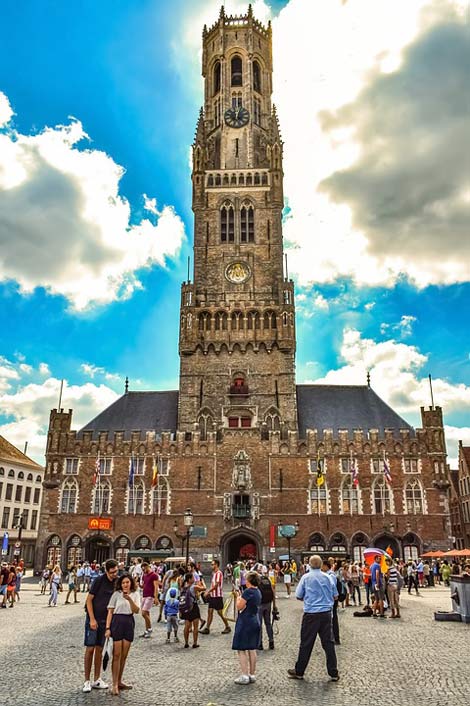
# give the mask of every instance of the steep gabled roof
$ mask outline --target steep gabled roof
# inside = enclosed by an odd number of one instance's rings
[[[158,433],[165,431],[176,431],[177,421],[178,391],[146,391],[142,392],[128,392],[117,400],[82,428],[78,433],[79,439],[85,431],[92,431],[95,439],[100,431],[124,431],[125,438],[129,438],[132,431],[154,431]]]
[[[408,429],[414,433],[413,427],[395,412],[368,386],[338,385],[329,385],[297,385],[297,399],[299,432],[300,438],[305,437],[306,429],[317,429],[320,434],[326,429],[333,429],[336,436],[338,429],[347,429],[350,433],[355,429],[362,429],[365,433],[371,429],[378,429],[382,436],[385,428],[393,428],[398,437],[398,429]]]
[[[27,456],[16,447],[0,435],[0,466],[4,460],[30,467],[36,470],[43,470],[43,467]]]

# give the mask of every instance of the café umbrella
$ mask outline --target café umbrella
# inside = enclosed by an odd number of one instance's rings
[[[369,567],[374,561],[376,555],[382,557],[384,556],[388,556],[384,550],[377,548],[368,548],[364,550],[364,561]]]

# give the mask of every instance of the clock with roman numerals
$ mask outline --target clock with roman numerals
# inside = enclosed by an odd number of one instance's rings
[[[224,115],[225,123],[230,127],[236,128],[240,128],[248,124],[250,115],[248,110],[244,107],[241,106],[236,108],[230,108],[226,110]]]

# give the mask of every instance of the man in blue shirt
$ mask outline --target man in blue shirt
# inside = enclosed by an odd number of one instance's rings
[[[374,562],[371,566],[371,583],[374,594],[373,617],[377,617],[378,614],[381,618],[385,618],[384,611],[384,599],[385,595],[384,586],[384,580],[382,575],[380,562],[382,556],[378,555],[374,557]]]
[[[322,561],[320,555],[314,555],[309,559],[310,571],[302,576],[296,591],[296,599],[304,601],[304,612],[301,630],[301,638],[298,657],[295,668],[287,670],[290,679],[302,679],[309,662],[311,654],[317,635],[320,636],[321,644],[326,656],[327,670],[331,680],[337,682],[339,677],[332,631],[332,611],[335,599],[337,599],[337,591],[330,577],[321,571]]]

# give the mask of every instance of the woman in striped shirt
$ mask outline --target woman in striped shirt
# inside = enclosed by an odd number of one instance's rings
[[[391,618],[400,618],[399,596],[400,582],[400,575],[398,570],[394,564],[391,564],[387,572],[387,586],[389,606],[390,606],[392,613]]]

